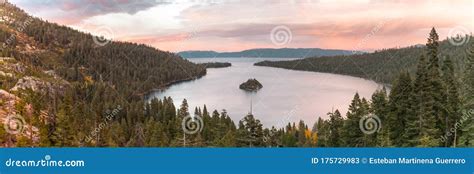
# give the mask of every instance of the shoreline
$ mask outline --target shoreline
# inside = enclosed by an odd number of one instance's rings
[[[389,83],[388,83],[381,81],[376,81],[378,80],[363,77],[351,75],[352,74],[345,74],[335,73],[319,71],[308,70],[294,69],[285,67],[281,67],[275,66],[256,64],[258,63],[265,62],[263,61],[259,62],[255,62],[253,66],[268,67],[272,68],[276,68],[288,70],[299,71],[308,72],[323,73],[339,75],[347,76],[352,77],[358,78],[375,82],[375,83],[380,84],[389,89],[390,89],[392,85]]]
[[[150,99],[149,98],[148,96],[154,93],[159,91],[164,90],[172,86],[173,85],[177,84],[191,81],[200,79],[206,75],[207,75],[207,70],[205,73],[200,75],[183,79],[179,80],[172,81],[159,86],[159,87],[154,88],[140,95],[146,99]]]

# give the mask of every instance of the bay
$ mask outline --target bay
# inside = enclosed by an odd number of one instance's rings
[[[179,107],[183,99],[187,99],[190,109],[190,113],[194,114],[194,107],[202,107],[205,103],[210,113],[216,108],[220,113],[224,108],[236,124],[252,109],[252,113],[263,123],[264,127],[276,126],[278,128],[283,127],[290,122],[296,122],[302,119],[307,124],[311,125],[317,121],[318,117],[327,118],[327,113],[337,109],[344,115],[356,91],[363,97],[369,99],[374,91],[383,87],[382,85],[370,80],[354,77],[327,73],[323,73],[299,71],[268,67],[253,66],[254,63],[265,60],[292,60],[290,58],[194,58],[189,60],[197,63],[212,62],[228,62],[232,63],[232,67],[222,68],[209,68],[206,75],[199,79],[175,84],[165,89],[151,93],[148,98],[162,98],[166,96],[172,97],[176,106]],[[239,85],[250,78],[255,78],[262,83],[263,88],[257,92],[247,92],[239,89]]]

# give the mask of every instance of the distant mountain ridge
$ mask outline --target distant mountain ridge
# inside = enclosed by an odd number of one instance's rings
[[[250,57],[279,58],[296,58],[313,57],[330,56],[347,55],[360,54],[364,52],[356,52],[345,50],[332,49],[310,48],[283,48],[279,49],[265,48],[258,49],[252,49],[235,52],[227,52],[205,51],[185,51],[177,53],[184,58],[205,58],[222,57],[229,58]]]

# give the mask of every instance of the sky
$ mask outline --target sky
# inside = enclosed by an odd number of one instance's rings
[[[142,43],[153,46],[159,49],[174,52],[193,50],[237,51],[255,48],[314,48],[337,49],[371,51],[387,48],[403,47],[418,44],[425,44],[430,28],[435,27],[442,39],[459,34],[470,34],[474,27],[474,0],[319,0],[34,0],[9,0],[30,14],[37,17],[115,40]]]

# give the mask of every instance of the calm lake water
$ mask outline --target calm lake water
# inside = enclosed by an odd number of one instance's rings
[[[373,92],[382,86],[372,81],[354,77],[334,74],[298,71],[267,67],[253,66],[253,63],[269,59],[255,58],[199,58],[189,60],[200,63],[205,62],[228,62],[233,63],[231,67],[215,69],[211,68],[207,70],[207,75],[197,80],[176,84],[164,90],[152,93],[149,97],[155,97],[162,98],[165,96],[171,96],[174,102],[177,107],[181,104],[182,100],[186,98],[190,106],[190,114],[194,113],[194,107],[206,105],[209,111],[226,109],[228,113],[236,124],[250,111],[250,103],[252,102],[253,113],[256,118],[260,119],[265,127],[283,127],[289,122],[294,122],[302,120],[311,125],[320,117],[327,118],[327,113],[338,108],[344,116],[353,96],[357,91],[363,97],[370,98]],[[262,83],[263,88],[255,93],[250,93],[239,89],[239,85],[250,78],[255,78]],[[283,59],[270,59],[273,60],[285,60]]]

